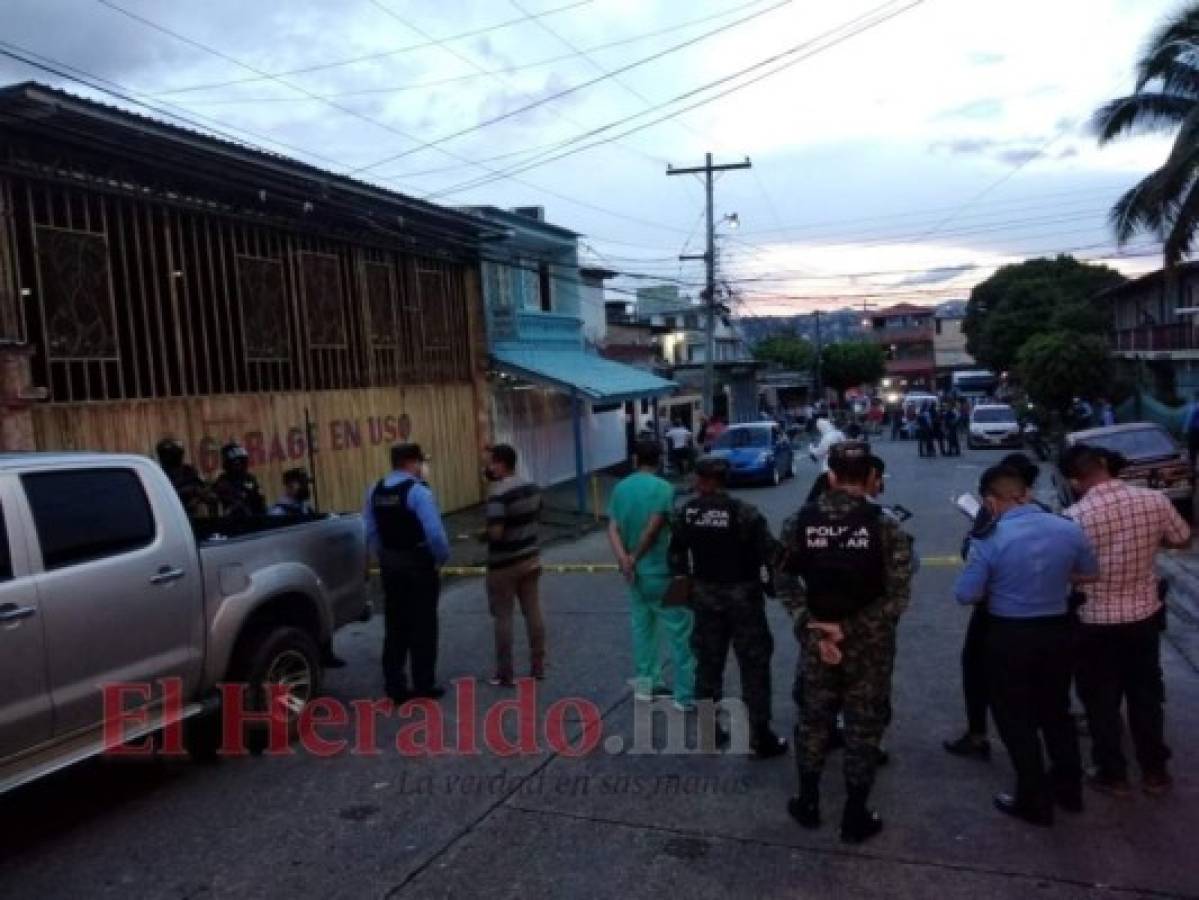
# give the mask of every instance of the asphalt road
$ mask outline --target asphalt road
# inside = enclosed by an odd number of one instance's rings
[[[1168,646],[1164,649],[1176,790],[1164,799],[1087,797],[1087,811],[1046,832],[1007,820],[991,809],[991,795],[1010,786],[1010,769],[1001,751],[989,764],[950,758],[939,745],[963,726],[957,660],[967,615],[949,599],[954,567],[926,566],[916,581],[912,609],[902,622],[895,688],[895,717],[887,739],[893,762],[882,772],[873,800],[887,823],[882,835],[860,848],[841,845],[835,830],[842,795],[837,754],[826,777],[826,827],[814,833],[797,828],[783,810],[795,780],[791,758],[759,763],[738,755],[608,753],[603,748],[615,737],[627,745],[634,729],[627,610],[622,586],[613,575],[550,575],[543,582],[552,667],[536,698],[542,714],[564,697],[589,701],[603,720],[582,731],[578,704],[555,707],[568,753],[552,750],[539,718],[536,753],[501,756],[489,752],[413,757],[392,750],[397,732],[414,721],[380,720],[375,755],[257,757],[200,765],[185,761],[94,761],[0,799],[0,898],[110,897],[630,897],[960,897],[1199,896],[1199,782],[1194,763],[1199,727],[1199,678]],[[959,459],[918,460],[914,445],[882,443],[890,471],[885,498],[910,508],[919,552],[932,558],[955,555],[966,522],[948,505],[951,496],[976,484],[982,467],[1001,453],[970,453]],[[454,583],[443,595],[441,675],[445,681],[487,677],[491,666],[490,623],[480,581]],[[351,665],[328,676],[328,695],[346,702],[380,695],[378,619],[343,631],[336,646]],[[776,637],[774,662],[776,727],[789,734],[795,715],[788,692],[797,654],[785,617],[776,606],[770,614]],[[816,470],[804,460],[795,483],[741,492],[778,524],[798,503]],[[597,534],[547,553],[555,561],[607,561],[603,537]],[[463,716],[448,699],[442,703],[449,744],[462,739]],[[477,689],[479,710],[507,695],[482,683]],[[580,758],[567,754],[592,734],[598,749]]]

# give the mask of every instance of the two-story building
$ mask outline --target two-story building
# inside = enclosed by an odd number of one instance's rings
[[[1113,321],[1112,352],[1125,374],[1161,399],[1188,397],[1199,388],[1199,261],[1176,266],[1170,279],[1161,269],[1100,293],[1095,300],[1109,304]]]
[[[935,312],[934,308],[908,304],[901,304],[869,312],[869,326],[865,331],[865,337],[882,344],[887,354],[886,375],[900,391],[918,389],[933,390],[936,386],[936,360],[934,348],[935,328]]]
[[[471,207],[469,212],[503,231],[505,237],[488,245],[481,262],[483,295],[491,372],[492,433],[497,443],[509,443],[517,449],[522,473],[544,487],[575,478],[579,508],[586,507],[585,475],[625,461],[629,453],[625,402],[671,394],[677,385],[646,370],[607,359],[590,349],[588,343],[603,339],[594,315],[583,316],[583,302],[602,310],[602,271],[579,267],[577,233],[545,221],[541,207],[505,210],[494,207]]]
[[[960,372],[977,370],[978,366],[972,355],[967,351],[967,341],[963,329],[965,318],[965,301],[950,301],[935,308],[933,344],[937,386],[942,391],[950,391],[953,386],[953,374]]]
[[[0,450],[151,452],[162,437],[178,439],[204,478],[219,472],[221,444],[234,439],[244,445],[266,492],[278,492],[282,471],[299,465],[312,468],[322,509],[361,509],[364,490],[389,468],[388,445],[418,440],[433,458],[430,479],[447,511],[483,500],[478,461],[483,443],[486,358],[479,289],[479,256],[501,230],[470,216],[294,160],[28,82],[0,89]]]

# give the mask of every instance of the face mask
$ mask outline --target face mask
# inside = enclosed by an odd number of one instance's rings
[[[500,480],[500,477],[488,466],[483,469],[483,477],[488,481],[495,482]]]

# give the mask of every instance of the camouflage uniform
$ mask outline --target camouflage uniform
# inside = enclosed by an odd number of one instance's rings
[[[878,600],[839,622],[845,637],[838,646],[843,656],[839,664],[831,666],[821,662],[817,634],[807,627],[810,620],[803,580],[780,571],[779,590],[781,601],[791,614],[801,649],[795,684],[795,697],[799,710],[797,757],[801,773],[819,773],[823,767],[837,712],[844,713],[846,754],[843,768],[848,787],[869,788],[873,782],[880,740],[890,718],[890,696],[898,619],[908,606],[913,568],[912,539],[892,516],[880,515],[878,521],[885,562],[885,592]],[[841,491],[830,491],[817,501],[820,512],[834,522],[868,502]],[[782,537],[785,558],[779,569],[786,569],[786,554],[799,543],[796,515],[785,522]]]
[[[765,615],[765,598],[760,572],[777,555],[778,547],[761,513],[753,506],[722,492],[693,498],[677,510],[671,531],[670,557],[673,572],[693,575],[692,603],[695,616],[692,641],[697,663],[696,699],[719,701],[723,695],[723,673],[730,642],[736,655],[751,728],[759,733],[768,727],[771,715],[770,664],[774,642]]]

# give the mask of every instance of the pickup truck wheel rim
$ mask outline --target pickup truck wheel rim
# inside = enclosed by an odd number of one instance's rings
[[[298,716],[311,698],[313,677],[309,662],[301,652],[289,650],[280,654],[273,659],[264,679],[264,686],[269,690],[270,686],[277,685],[286,689],[288,693],[278,701],[287,715]]]

